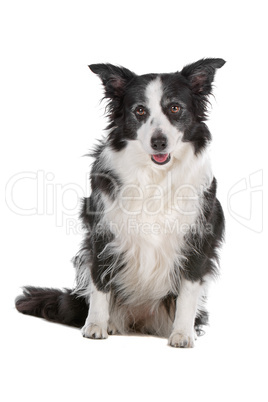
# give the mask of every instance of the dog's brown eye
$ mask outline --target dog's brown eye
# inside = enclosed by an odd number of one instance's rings
[[[178,105],[172,105],[170,109],[172,113],[176,113],[179,112],[180,108]]]
[[[144,116],[145,114],[146,113],[144,108],[142,107],[138,107],[136,110],[136,114],[140,116]]]

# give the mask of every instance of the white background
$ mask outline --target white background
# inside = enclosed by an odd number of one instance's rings
[[[2,1],[0,13],[1,61],[1,190],[7,188],[7,202],[1,197],[2,272],[1,277],[1,363],[3,367],[1,392],[5,401],[66,401],[79,400],[140,401],[157,400],[210,401],[267,400],[266,382],[267,340],[267,263],[265,250],[267,246],[267,224],[264,220],[265,184],[267,173],[267,21],[264,1],[129,2],[123,1],[10,1]],[[212,112],[208,124],[213,135],[212,160],[219,187],[218,195],[225,211],[227,223],[226,242],[221,254],[222,276],[212,287],[209,303],[211,323],[205,336],[199,339],[192,351],[169,348],[166,340],[149,337],[110,337],[105,341],[92,341],[82,338],[78,330],[18,314],[14,308],[14,300],[23,285],[73,287],[74,273],[70,260],[77,250],[81,239],[78,226],[73,226],[78,211],[77,198],[88,193],[87,182],[90,160],[82,157],[101,136],[106,123],[103,117],[103,105],[98,105],[103,93],[98,78],[89,71],[87,63],[108,62],[125,66],[139,74],[151,72],[169,72],[179,70],[186,64],[203,57],[222,57],[228,63],[217,73]]]

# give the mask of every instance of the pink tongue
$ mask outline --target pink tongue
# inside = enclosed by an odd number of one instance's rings
[[[166,161],[168,157],[169,154],[168,153],[166,154],[161,154],[153,155],[153,159],[157,162],[161,163]]]

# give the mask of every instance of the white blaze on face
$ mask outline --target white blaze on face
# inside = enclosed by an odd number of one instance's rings
[[[138,129],[137,134],[137,138],[141,143],[145,151],[149,154],[155,153],[151,146],[151,138],[157,131],[161,131],[163,135],[167,137],[168,142],[168,146],[165,150],[166,153],[170,153],[174,150],[177,143],[181,138],[183,134],[173,125],[172,125],[167,117],[163,112],[161,105],[161,101],[163,97],[163,88],[161,79],[158,77],[150,82],[147,87],[145,93],[146,101],[146,105],[144,105],[147,109],[149,113],[149,116],[145,123]]]

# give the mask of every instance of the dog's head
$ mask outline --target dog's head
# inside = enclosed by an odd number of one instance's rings
[[[89,66],[92,71],[100,76],[105,89],[105,97],[109,101],[108,106],[111,132],[109,136],[112,145],[115,150],[119,151],[125,147],[129,141],[138,140],[141,144],[143,149],[154,164],[161,165],[168,165],[174,154],[176,158],[176,151],[182,142],[191,142],[196,154],[202,151],[210,139],[210,133],[204,122],[206,118],[206,109],[208,98],[212,91],[212,83],[215,75],[216,69],[222,67],[226,62],[222,59],[203,59],[185,67],[179,72],[168,74],[148,74],[139,76],[127,69],[109,64],[94,64]]]

